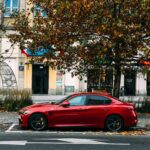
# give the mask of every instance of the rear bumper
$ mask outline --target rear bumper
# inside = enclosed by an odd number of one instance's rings
[[[127,122],[126,127],[132,127],[137,125],[138,121],[138,119],[137,114],[135,110],[131,110],[133,111],[129,111],[131,112],[127,114],[129,115],[125,116],[127,117]]]
[[[131,125],[131,127],[137,126],[138,120],[136,118],[136,121],[135,119]]]
[[[138,121],[139,120],[135,117],[131,117],[133,118],[128,118],[128,120],[126,124],[125,123],[125,127],[133,127],[137,125]]]

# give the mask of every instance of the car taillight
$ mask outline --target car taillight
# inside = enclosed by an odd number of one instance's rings
[[[134,111],[136,111],[136,105],[134,103],[133,106]]]
[[[128,108],[128,109],[132,111],[136,111],[136,109],[135,104],[132,104],[132,106]]]
[[[136,109],[135,104],[131,103],[133,104],[130,103],[131,107],[128,109],[136,111]]]

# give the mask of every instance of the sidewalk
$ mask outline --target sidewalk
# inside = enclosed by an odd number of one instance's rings
[[[40,95],[36,94],[34,95],[32,95],[32,96],[33,103],[42,103],[56,101],[60,100],[68,95],[46,95],[48,94],[44,95]]]
[[[149,127],[149,131],[150,129],[150,114],[138,114],[138,122],[137,127],[144,128]]]

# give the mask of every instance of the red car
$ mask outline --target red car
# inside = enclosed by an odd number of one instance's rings
[[[123,129],[124,127],[128,127],[135,126],[137,123],[137,116],[134,105],[129,103],[122,102],[106,93],[101,94],[99,93],[80,93],[76,94],[73,94],[54,104],[47,103],[41,104],[35,104],[24,108],[19,111],[19,122],[22,128],[23,127],[29,127],[33,129],[38,131],[43,130],[49,127],[84,127],[105,128],[111,131],[117,131]]]

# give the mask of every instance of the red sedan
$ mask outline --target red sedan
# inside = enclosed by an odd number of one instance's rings
[[[107,94],[93,93],[80,93],[76,94],[73,94],[54,104],[47,103],[43,104],[35,104],[24,108],[19,111],[19,122],[22,128],[23,127],[29,127],[33,129],[38,131],[43,130],[49,127],[84,127],[105,128],[111,131],[117,131],[123,129],[124,127],[128,127],[135,126],[137,123],[137,116],[134,105],[129,103],[122,102],[115,98]]]

